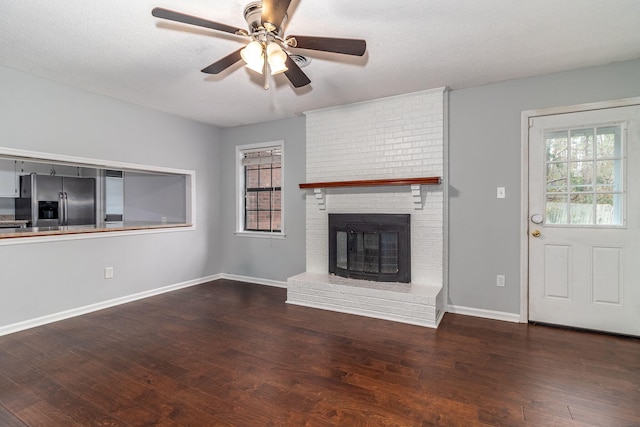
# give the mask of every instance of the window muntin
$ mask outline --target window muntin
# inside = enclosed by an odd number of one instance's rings
[[[545,225],[605,226],[622,226],[624,194],[623,181],[623,157],[622,125],[608,125],[606,126],[547,131],[545,135],[546,155],[545,163],[546,175],[545,195],[546,207]]]
[[[239,231],[244,232],[275,233],[282,233],[282,144],[239,149],[241,182],[241,221]]]

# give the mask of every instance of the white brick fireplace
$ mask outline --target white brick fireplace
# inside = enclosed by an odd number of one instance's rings
[[[447,89],[440,88],[431,90],[306,113],[306,177],[307,183],[315,183],[436,177],[442,177],[442,185],[392,185],[374,186],[366,185],[340,188],[320,187],[306,190],[306,272],[288,279],[288,303],[380,318],[436,328],[443,314],[446,291],[446,141]],[[411,214],[411,284],[386,283],[349,279],[328,274],[328,213],[386,213]]]

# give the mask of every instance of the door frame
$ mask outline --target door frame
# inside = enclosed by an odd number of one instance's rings
[[[529,132],[531,120],[536,117],[565,114],[583,112],[604,109],[640,105],[640,96],[614,100],[532,110],[522,111],[521,116],[521,193],[520,248],[520,323],[527,323],[529,319],[529,246],[529,149]]]

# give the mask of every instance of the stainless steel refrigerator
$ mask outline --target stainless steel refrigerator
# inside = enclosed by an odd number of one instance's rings
[[[76,225],[91,225],[96,223],[96,199],[95,178],[67,177],[31,174],[20,177],[20,197],[15,200],[16,211],[15,215],[16,219],[29,220],[31,227],[46,227]]]

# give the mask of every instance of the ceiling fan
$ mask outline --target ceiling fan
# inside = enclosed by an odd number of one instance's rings
[[[250,3],[245,7],[244,17],[248,25],[248,30],[237,28],[220,23],[174,11],[157,7],[152,10],[152,16],[159,18],[211,29],[245,37],[249,40],[247,45],[233,52],[201,70],[203,73],[218,74],[241,60],[245,61],[248,68],[264,75],[264,88],[268,89],[268,75],[284,73],[293,86],[297,88],[308,85],[311,81],[292,58],[289,49],[305,49],[357,56],[363,56],[366,50],[366,41],[361,39],[336,38],[294,35],[284,36],[284,27],[287,20],[287,13],[291,0],[264,0]]]

